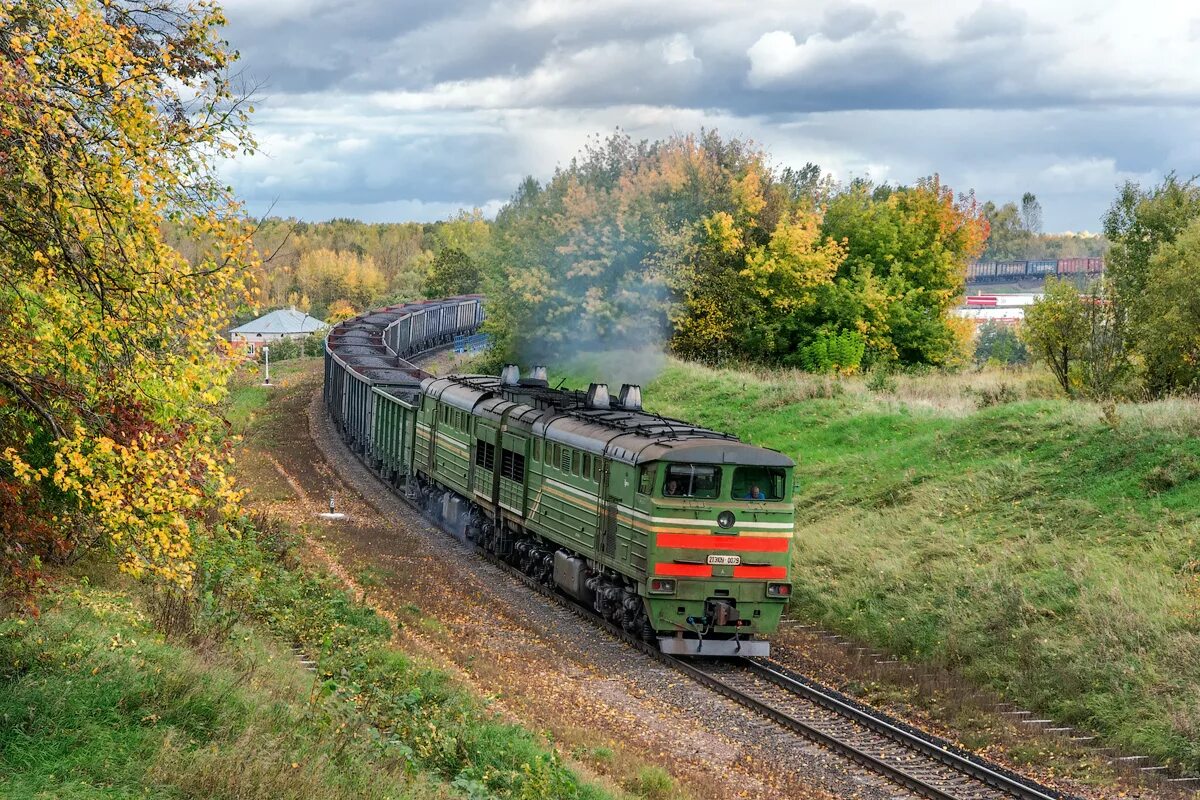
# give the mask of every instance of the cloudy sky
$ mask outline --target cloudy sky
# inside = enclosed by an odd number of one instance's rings
[[[903,182],[937,171],[956,190],[974,188],[983,199],[1016,200],[1028,189],[1042,199],[1046,230],[1095,230],[1119,180],[1155,181],[1166,171],[1200,173],[1200,5],[1188,2],[1079,0],[928,0],[845,2],[818,0],[498,0],[431,3],[381,0],[226,0],[229,38],[250,78],[263,83],[254,123],[263,152],[229,166],[230,178],[252,210],[319,220],[345,215],[371,221],[432,220],[475,205],[493,213],[527,173],[544,180],[592,135],[620,128],[647,139],[708,128],[761,143],[778,165],[816,162],[836,176]]]

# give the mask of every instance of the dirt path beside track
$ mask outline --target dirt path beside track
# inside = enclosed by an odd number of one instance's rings
[[[892,798],[909,796],[895,786],[814,745],[801,745],[768,722],[619,643],[482,559],[469,548],[429,525],[376,479],[339,441],[320,401],[320,365],[314,363],[278,387],[243,446],[243,483],[251,488],[249,504],[291,521],[308,536],[312,558],[323,561],[398,626],[397,645],[454,673],[493,703],[498,712],[535,730],[545,731],[563,753],[585,768],[636,792],[647,780],[644,767],[655,764],[669,771],[686,795],[699,798]],[[332,494],[348,519],[332,522],[317,519]]]

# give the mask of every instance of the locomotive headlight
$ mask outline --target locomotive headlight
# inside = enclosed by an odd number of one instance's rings
[[[791,583],[768,583],[766,589],[766,593],[768,597],[782,599],[788,599],[791,594]]]
[[[676,582],[672,579],[655,578],[650,581],[649,590],[650,593],[666,594],[673,594],[675,591]]]
[[[732,527],[736,521],[735,515],[731,511],[727,510],[720,513],[717,518],[717,522],[720,527],[727,529]]]

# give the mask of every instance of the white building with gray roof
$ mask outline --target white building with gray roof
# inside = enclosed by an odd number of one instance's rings
[[[250,352],[254,353],[262,346],[285,339],[302,339],[317,331],[328,327],[324,322],[294,308],[273,311],[257,319],[229,330],[230,341],[235,344],[245,344]]]

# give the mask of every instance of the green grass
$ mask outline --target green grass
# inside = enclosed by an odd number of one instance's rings
[[[280,638],[300,643],[317,661],[323,691],[335,697],[350,698],[357,711],[379,732],[380,740],[414,768],[445,781],[469,796],[525,798],[604,798],[605,792],[581,782],[556,754],[529,731],[498,719],[480,700],[454,683],[447,674],[392,647],[390,626],[368,608],[354,602],[327,577],[285,569],[296,544],[285,531],[260,532],[248,527],[241,535],[214,540],[204,557],[232,579],[223,579],[220,590],[229,603],[266,622]]]
[[[230,391],[226,406],[225,417],[235,434],[243,434],[249,431],[265,408],[269,407],[272,396],[298,376],[309,370],[317,359],[311,358],[295,358],[271,365],[272,387],[262,385],[262,366],[248,364],[241,368],[230,384]]]
[[[348,719],[345,708],[327,698],[308,704],[311,680],[290,654],[249,628],[239,627],[227,647],[201,652],[166,639],[148,623],[134,590],[83,585],[52,597],[53,603],[38,619],[11,619],[0,622],[0,775],[6,776],[0,791],[4,798],[308,798],[319,800],[351,796],[377,798],[434,797],[428,786],[378,757],[359,722],[339,732],[338,725]]]
[[[648,408],[738,434],[747,441],[781,450],[797,460],[797,521],[792,612],[917,660],[949,665],[970,679],[1067,722],[1092,728],[1128,750],[1200,769],[1200,406],[1184,400],[1118,408],[1122,423],[1114,429],[1104,424],[1096,407],[1062,400],[1033,399],[976,410],[979,389],[1009,383],[1021,398],[1049,395],[1044,377],[1006,374],[900,377],[895,392],[872,394],[861,378],[839,381],[794,373],[715,370],[672,362],[645,392]]]
[[[300,799],[436,797],[573,798],[601,800],[609,794],[581,781],[537,735],[496,717],[483,702],[439,670],[392,648],[389,623],[349,597],[331,578],[298,566],[297,539],[264,521],[265,532],[247,524],[199,539],[200,580],[173,615],[162,614],[166,594],[112,575],[98,582],[64,580],[37,619],[11,618],[0,622],[0,795],[5,798],[294,798]],[[297,642],[318,663],[316,677],[303,670],[284,642]]]

